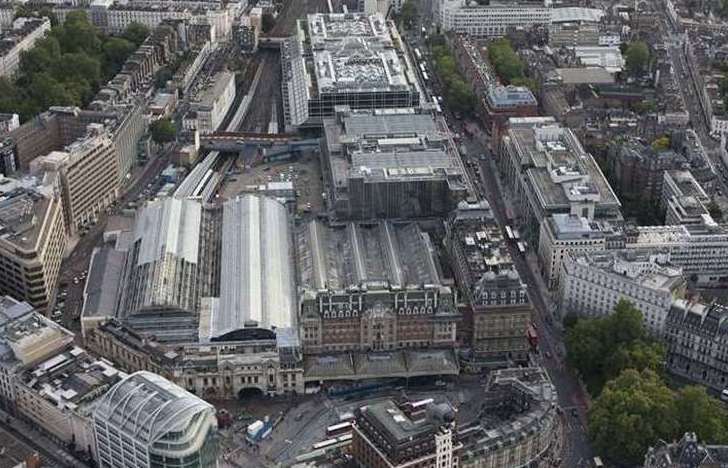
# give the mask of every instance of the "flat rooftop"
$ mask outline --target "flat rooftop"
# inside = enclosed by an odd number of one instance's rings
[[[33,177],[18,179],[5,178],[0,174],[0,241],[5,241],[13,244],[25,250],[33,249],[43,231],[43,222],[46,218],[47,211],[52,208],[53,202],[49,197],[52,191],[52,185],[42,185],[40,180]]]
[[[324,47],[336,41],[341,41],[348,38],[358,38],[379,39],[387,42],[390,37],[385,18],[380,14],[369,15],[362,13],[350,13],[346,14],[336,13],[318,13],[307,15],[307,21],[309,34],[313,48]]]
[[[551,122],[531,119],[510,119],[511,125],[506,135],[514,148],[542,206],[547,209],[563,208],[569,206],[571,202],[587,200],[595,202],[599,205],[621,206],[619,201],[593,157],[586,152],[572,130]]]
[[[628,249],[626,250],[619,250],[582,253],[574,255],[574,259],[579,265],[595,268],[614,276],[627,277],[641,286],[653,289],[671,291],[683,282],[682,269],[669,265],[662,254],[653,250],[643,251]]]

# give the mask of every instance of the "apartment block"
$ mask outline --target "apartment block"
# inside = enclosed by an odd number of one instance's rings
[[[22,52],[31,49],[38,40],[43,38],[51,28],[50,20],[47,18],[31,18],[21,17],[14,20],[10,29],[0,31],[0,77],[11,76],[18,70],[20,63],[20,59]]]
[[[666,319],[664,340],[667,348],[666,367],[669,372],[681,378],[710,388],[718,392],[723,391],[728,385],[728,363],[725,358],[728,353],[728,307],[715,303],[707,304],[677,299],[673,304]]]

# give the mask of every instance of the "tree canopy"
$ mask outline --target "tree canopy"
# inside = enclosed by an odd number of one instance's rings
[[[161,118],[151,123],[149,128],[152,140],[156,143],[161,144],[168,143],[174,141],[176,136],[176,129],[172,121],[168,118]]]
[[[707,205],[706,208],[709,213],[713,219],[717,222],[721,222],[723,217],[723,213],[722,209],[719,205],[715,200],[711,200]]]
[[[520,58],[512,47],[510,41],[506,39],[499,39],[490,42],[487,47],[488,57],[500,79],[507,84],[518,84],[512,81],[524,78],[524,65]]]
[[[0,80],[0,112],[14,112],[19,114],[22,120],[26,120],[51,106],[58,105],[83,106],[89,102],[101,85],[119,71],[127,57],[136,49],[135,44],[123,38],[114,38],[101,35],[92,25],[83,11],[76,11],[68,14],[66,21],[63,25],[54,26],[46,37],[36,42],[33,48],[21,54],[19,70],[14,80],[4,78]]]
[[[640,370],[645,369],[659,370],[664,357],[664,350],[660,344],[652,340],[646,335],[641,312],[630,303],[622,300],[615,306],[614,313],[605,317],[590,319],[579,319],[568,328],[566,334],[567,362],[579,372],[591,394],[598,395],[606,382],[620,374],[624,369],[631,368]]]
[[[140,46],[149,35],[150,31],[146,25],[136,22],[131,22],[127,27],[122,37],[136,46]]]
[[[649,49],[646,43],[642,41],[634,41],[627,46],[625,54],[625,61],[627,70],[633,75],[637,75],[645,71],[649,62],[650,56]]]
[[[469,113],[473,111],[475,97],[471,85],[466,82],[458,71],[455,60],[450,51],[446,45],[436,45],[431,48],[437,74],[443,83],[445,90],[445,97],[451,110],[462,113]]]
[[[400,13],[400,18],[405,27],[409,27],[414,19],[417,17],[417,7],[415,4],[414,0],[408,0],[402,5]]]

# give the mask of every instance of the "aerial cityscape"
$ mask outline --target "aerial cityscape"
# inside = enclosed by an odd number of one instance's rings
[[[709,468],[728,467],[728,0],[168,0],[0,0],[0,468],[316,468]]]

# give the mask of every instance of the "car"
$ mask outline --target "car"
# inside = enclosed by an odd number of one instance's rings
[[[545,354],[545,356],[547,359],[551,359],[552,357],[552,353],[549,351],[548,350]]]

